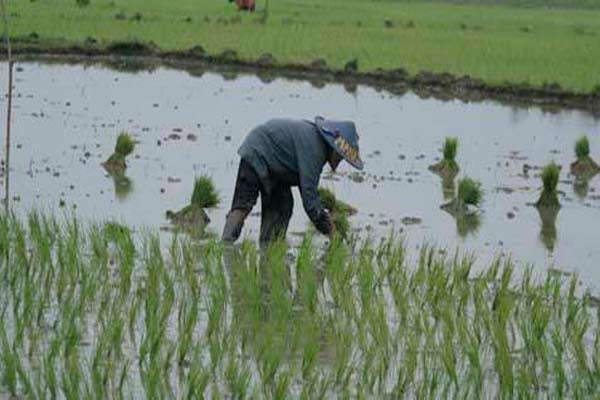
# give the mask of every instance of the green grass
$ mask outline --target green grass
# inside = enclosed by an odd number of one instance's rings
[[[194,187],[191,199],[191,204],[197,206],[201,208],[213,208],[219,205],[220,199],[215,187],[214,183],[211,177],[206,175],[203,175],[195,179]]]
[[[200,0],[185,0],[169,2],[163,0],[93,1],[86,7],[79,7],[74,0],[39,0],[9,3],[10,12],[17,15],[10,19],[12,36],[23,36],[36,32],[42,41],[65,39],[67,43],[82,42],[91,36],[102,43],[127,40],[151,41],[164,50],[180,50],[202,45],[211,55],[233,48],[243,59],[254,60],[264,53],[272,53],[280,63],[307,63],[318,58],[324,58],[330,66],[341,69],[348,60],[357,59],[359,71],[403,68],[413,75],[424,70],[472,76],[493,84],[513,83],[539,85],[556,82],[568,90],[590,92],[600,85],[598,63],[600,56],[600,14],[597,1],[553,1],[560,6],[589,7],[593,9],[554,9],[497,4],[455,4],[414,1],[334,0],[289,0],[271,1],[269,16],[265,24],[261,23],[262,13],[237,13],[234,5],[226,1]],[[541,5],[541,1],[532,2],[516,1],[521,5]],[[258,1],[258,9],[265,5]]]
[[[475,266],[473,258],[442,254],[433,247],[422,246],[418,255],[409,255],[401,240],[392,235],[376,244],[370,241],[345,244],[339,237],[321,249],[308,234],[299,248],[291,249],[281,240],[264,251],[247,241],[234,248],[210,241],[202,245],[180,236],[165,244],[152,231],[135,236],[128,227],[115,224],[84,225],[76,219],[57,221],[54,217],[33,212],[26,220],[0,213],[0,392],[22,398],[245,398],[385,398],[482,398],[491,392],[502,398],[556,397],[593,398],[600,388],[600,326],[591,296],[582,293],[578,278],[559,274],[535,275],[529,267],[519,272],[509,259],[498,259],[488,266]]]

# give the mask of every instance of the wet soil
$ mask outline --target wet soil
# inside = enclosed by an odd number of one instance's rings
[[[102,165],[106,170],[109,174],[113,175],[118,174],[123,174],[127,168],[126,160],[123,156],[117,153],[113,153]]]
[[[132,72],[99,64],[19,63],[15,67],[15,89],[9,199],[11,207],[21,214],[33,208],[69,215],[74,211],[84,219],[115,220],[139,230],[173,227],[164,210],[177,210],[189,201],[195,176],[210,174],[222,199],[222,206],[205,211],[211,220],[209,229],[221,231],[231,201],[239,160],[236,151],[250,129],[272,117],[312,118],[316,115],[355,120],[360,134],[360,148],[367,167],[360,174],[343,162],[335,175],[325,170],[321,180],[357,209],[351,227],[362,236],[376,238],[400,231],[409,247],[418,246],[426,241],[451,251],[457,248],[476,254],[481,266],[499,254],[510,254],[515,261],[545,269],[548,265],[567,271],[577,271],[588,287],[600,281],[596,226],[600,226],[600,175],[589,180],[585,189],[580,191],[573,176],[565,176],[558,186],[562,207],[554,222],[554,234],[539,234],[552,231],[534,206],[528,206],[541,195],[540,167],[553,160],[566,167],[573,161],[570,149],[583,132],[593,139],[600,136],[600,121],[587,112],[568,110],[547,111],[537,107],[508,106],[493,101],[467,103],[457,100],[423,99],[419,93],[408,91],[401,95],[360,83],[351,94],[342,84],[329,82],[317,87],[310,81],[276,77],[266,83],[262,77],[237,71],[235,79],[205,68],[184,71],[162,67]],[[480,215],[457,219],[439,207],[453,190],[445,190],[444,180],[427,170],[437,160],[439,149],[448,135],[457,136],[462,146],[457,161],[461,166],[460,176],[467,175],[482,182],[485,193]],[[137,142],[135,155],[127,159],[127,175],[110,176],[99,166],[114,149],[114,136],[121,131],[131,132]],[[302,240],[291,232],[305,232],[309,224],[298,191],[294,190],[295,207],[287,239],[294,245]],[[247,220],[241,237],[257,240],[260,222],[259,203]],[[0,87],[6,87],[6,64],[0,64]],[[597,142],[591,139],[592,154],[600,152]],[[0,108],[6,107],[5,99],[0,96]],[[546,239],[554,237],[552,247]]]
[[[587,158],[575,161],[570,165],[571,174],[580,179],[588,179],[599,173],[600,173],[600,166],[593,160],[589,156]]]
[[[450,186],[447,182],[452,182],[459,172],[458,166],[454,163],[444,160],[443,160],[435,164],[429,166],[428,169],[433,172],[440,176],[446,184],[446,186]]]
[[[331,82],[339,82],[345,85],[351,92],[355,90],[357,84],[364,84],[402,94],[411,90],[423,97],[431,97],[444,100],[459,99],[463,101],[483,101],[491,99],[508,103],[528,105],[536,105],[552,109],[556,107],[586,110],[596,115],[600,115],[600,88],[588,93],[578,93],[561,88],[556,82],[537,87],[526,84],[491,84],[467,75],[463,76],[425,71],[412,75],[402,68],[364,72],[359,70],[358,59],[349,60],[341,70],[330,67],[321,59],[315,59],[304,64],[280,63],[269,53],[264,53],[255,60],[241,59],[235,50],[225,50],[218,54],[208,54],[200,44],[186,50],[174,51],[161,50],[153,42],[121,41],[101,45],[93,37],[80,43],[72,43],[61,40],[44,41],[37,37],[12,37],[13,53],[19,60],[46,59],[57,59],[62,62],[105,62],[115,64],[129,70],[154,68],[164,65],[185,70],[212,67],[233,67],[238,71],[252,72],[264,76],[298,78],[316,81],[320,85]]]

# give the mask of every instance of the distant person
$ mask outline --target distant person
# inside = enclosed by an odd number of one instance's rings
[[[332,236],[335,231],[330,215],[324,208],[318,193],[320,175],[326,162],[335,171],[343,158],[358,170],[364,167],[359,154],[358,137],[354,123],[349,121],[331,121],[317,117],[314,122],[303,120],[273,119],[253,129],[247,136],[237,152],[241,156],[231,209],[227,215],[221,240],[232,243],[239,238],[246,218],[256,203],[260,193],[262,203],[260,237],[260,242],[268,242],[280,235],[285,235],[293,212],[293,198],[291,187],[298,186],[301,194],[304,209],[317,230],[324,234]]]
[[[243,10],[253,12],[255,11],[255,0],[235,0],[235,2],[238,8],[238,10]],[[231,3],[234,0],[230,0]]]

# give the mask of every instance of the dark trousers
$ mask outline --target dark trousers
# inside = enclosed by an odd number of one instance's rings
[[[249,163],[242,159],[239,165],[238,173],[232,202],[231,211],[238,209],[243,210],[249,213],[256,203],[260,192],[262,206],[261,217],[260,242],[267,242],[272,240],[279,236],[285,236],[292,215],[294,202],[291,187],[288,185],[275,181],[271,188],[267,193],[259,177]]]

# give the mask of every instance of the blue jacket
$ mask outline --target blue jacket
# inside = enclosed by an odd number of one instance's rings
[[[329,155],[330,147],[323,138],[313,123],[302,120],[280,119],[273,119],[253,129],[248,135],[238,150],[238,154],[245,160],[252,165],[268,195],[276,184],[282,184],[299,187],[304,208],[311,221],[323,232],[322,226],[324,211],[318,192],[320,175]]]

